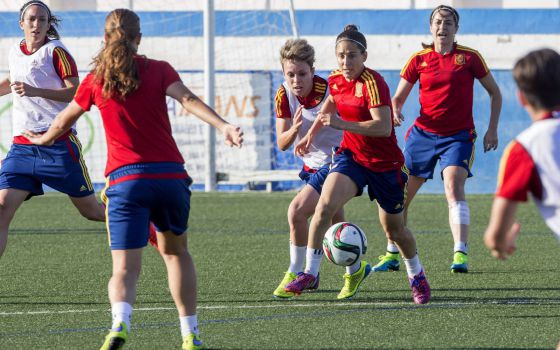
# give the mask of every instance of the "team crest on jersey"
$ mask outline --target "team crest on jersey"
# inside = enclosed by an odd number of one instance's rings
[[[456,65],[464,65],[465,63],[465,56],[462,54],[455,54],[454,59]]]
[[[362,93],[363,87],[363,83],[359,82],[357,82],[355,86],[355,97],[359,98],[363,96],[363,91]]]

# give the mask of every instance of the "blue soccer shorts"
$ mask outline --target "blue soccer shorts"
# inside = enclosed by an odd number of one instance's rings
[[[447,136],[440,136],[423,130],[413,125],[408,131],[403,152],[405,159],[405,163],[411,175],[426,179],[432,179],[436,164],[439,160],[441,175],[443,178],[443,170],[449,166],[456,166],[463,167],[468,173],[468,177],[472,177],[471,169],[474,161],[475,142],[477,135],[475,129],[465,130],[453,135]]]
[[[30,191],[29,197],[44,194],[42,184],[73,197],[84,197],[94,193],[93,185],[90,178],[83,158],[81,144],[75,135],[71,134],[67,137],[57,141],[52,146],[44,146],[13,144],[1,164],[0,171],[0,189],[10,188]]]
[[[408,176],[404,169],[381,172],[375,172],[355,162],[352,153],[348,150],[336,153],[334,159],[330,172],[333,173],[337,172],[345,175],[354,181],[358,188],[357,196],[361,196],[363,192],[363,188],[367,186],[369,198],[372,201],[376,200],[382,209],[389,214],[396,214],[403,211],[406,191],[406,184],[408,180]]]
[[[106,197],[107,215],[107,225],[111,249],[117,250],[141,248],[147,245],[149,233],[149,223],[153,222],[158,232],[170,231],[178,236],[186,232],[189,217],[191,192],[189,188],[192,181],[186,172],[183,165],[178,163],[145,163],[125,166],[116,170],[109,175],[108,186],[102,195]]]
[[[300,172],[299,177],[314,189],[320,194],[322,187],[329,172],[330,167],[330,163],[324,165],[318,169],[314,169],[308,168],[304,166]]]

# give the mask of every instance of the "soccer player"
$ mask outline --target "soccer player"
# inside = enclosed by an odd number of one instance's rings
[[[454,242],[454,251],[451,272],[468,273],[468,230],[470,222],[470,213],[465,194],[465,183],[467,178],[472,176],[471,169],[474,158],[475,141],[477,136],[472,113],[474,79],[478,79],[489,95],[491,103],[489,124],[483,140],[484,151],[496,150],[498,143],[497,128],[502,101],[500,91],[492,75],[480,54],[475,50],[457,44],[454,40],[459,27],[459,15],[455,9],[449,6],[442,5],[435,8],[430,15],[430,29],[434,42],[429,45],[423,44],[424,50],[414,53],[401,71],[401,79],[392,100],[395,125],[399,126],[404,119],[401,110],[415,83],[419,80],[420,114],[407,133],[404,150],[405,164],[410,171],[405,206],[405,221],[410,203],[423,184],[433,176],[437,161],[439,161],[449,212],[449,223]],[[389,240],[387,247],[387,252],[373,268],[374,271],[398,270],[399,266],[397,247]]]
[[[0,95],[12,94],[13,106],[12,110],[13,142],[0,168],[0,257],[6,248],[9,226],[16,211],[25,200],[43,194],[43,184],[68,195],[73,204],[83,216],[90,220],[105,221],[104,208],[98,203],[82,154],[82,149],[73,125],[49,147],[34,145],[21,133],[25,128],[37,133],[46,131],[57,114],[64,109],[72,99],[79,83],[78,72],[74,60],[60,40],[57,30],[59,19],[52,14],[48,6],[40,1],[29,1],[22,6],[19,13],[19,24],[24,34],[24,39],[17,43],[10,49],[8,57],[9,67],[9,76],[0,81]]]
[[[196,310],[196,276],[194,264],[188,251],[186,230],[190,207],[190,179],[184,167],[184,161],[172,136],[170,121],[167,112],[166,95],[176,99],[188,111],[221,131],[227,144],[240,147],[243,141],[240,129],[226,122],[205,104],[184,85],[176,71],[166,62],[155,60],[136,54],[141,38],[139,17],[131,10],[117,9],[108,14],[105,24],[104,45],[93,61],[93,69],[80,86],[74,99],[66,109],[59,114],[45,134],[27,133],[35,144],[50,144],[69,129],[80,116],[94,104],[99,108],[106,133],[108,152],[106,171],[109,181],[106,189],[108,214],[107,223],[112,251],[113,273],[108,286],[113,318],[112,327],[101,349],[120,349],[128,338],[132,308],[136,295],[136,286],[141,267],[142,252],[148,241],[148,224],[150,220],[156,225],[160,252],[167,267],[169,288],[178,310],[183,341],[182,349],[201,349]]]
[[[490,221],[485,233],[484,242],[496,258],[505,259],[514,253],[516,246],[516,238],[520,231],[520,225],[514,220],[519,203],[527,201],[530,192],[545,222],[555,235],[560,239],[560,167],[560,55],[552,49],[540,49],[529,53],[517,61],[513,70],[513,76],[518,88],[518,99],[529,115],[532,121],[531,126],[519,134],[505,149],[501,161],[496,194],[492,208]],[[560,350],[560,342],[556,349]]]
[[[414,302],[420,304],[428,303],[430,296],[430,289],[417,253],[415,239],[409,229],[404,226],[403,209],[407,175],[403,167],[403,155],[398,146],[393,126],[389,88],[380,74],[364,65],[367,58],[367,43],[363,34],[358,31],[356,25],[349,25],[336,38],[335,51],[340,69],[333,72],[328,79],[330,95],[315,123],[306,136],[296,147],[296,152],[303,155],[308,151],[310,143],[320,128],[327,127],[343,130],[343,140],[335,154],[333,163],[326,179],[310,225],[308,249],[314,249],[314,254],[307,256],[305,273],[301,274],[286,286],[286,291],[300,293],[316,282],[321,260],[323,256],[322,241],[324,234],[329,227],[334,215],[350,199],[363,193],[363,189],[367,184],[370,200],[377,200],[379,218],[387,237],[396,242],[405,260]],[[339,299],[352,297],[362,282],[370,272],[371,268],[367,262],[360,261],[350,267],[355,271],[344,274],[345,284],[338,296]]]
[[[485,234],[485,243],[495,257],[505,259],[515,251],[515,239],[521,227],[514,221],[518,203],[528,201],[527,193],[531,193],[547,225],[560,238],[560,158],[558,150],[560,143],[560,55],[552,49],[542,49],[531,52],[518,60],[513,69],[513,75],[518,88],[518,99],[533,121],[532,125],[517,136],[504,151],[501,161],[496,194],[494,201],[489,225]]]
[[[314,74],[314,49],[305,39],[290,39],[282,47],[280,51],[280,59],[285,80],[278,90],[275,97],[276,125],[276,133],[278,146],[282,150],[287,150],[295,141],[296,145],[306,134],[317,117],[318,113],[329,95],[326,80]],[[309,152],[301,157],[304,165],[299,175],[306,184],[298,194],[293,199],[288,209],[288,219],[290,230],[290,265],[281,282],[272,294],[277,298],[293,298],[294,293],[285,291],[285,285],[295,279],[298,273],[302,273],[304,265],[306,254],[312,254],[313,250],[307,251],[308,227],[308,220],[314,211],[320,195],[322,186],[328,172],[331,161],[332,148],[341,144],[342,131],[331,128],[323,128],[314,139]],[[345,220],[342,207],[333,217],[333,222],[340,222]],[[319,279],[311,288],[315,290],[318,286]]]

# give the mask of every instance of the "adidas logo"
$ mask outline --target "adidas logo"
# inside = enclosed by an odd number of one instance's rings
[[[468,166],[469,164],[468,160],[463,160],[463,163]]]
[[[420,65],[420,67],[427,67],[428,66],[427,62],[423,61]]]
[[[332,87],[333,90],[337,90],[338,88],[336,84],[333,84]]]
[[[80,192],[85,191],[88,189],[83,185],[80,187]]]

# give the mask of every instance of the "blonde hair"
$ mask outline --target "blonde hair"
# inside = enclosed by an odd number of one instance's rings
[[[122,97],[129,95],[138,89],[140,83],[137,66],[134,58],[137,48],[134,41],[140,34],[140,20],[135,12],[125,9],[116,9],[109,13],[106,18],[105,25],[105,42],[103,47],[97,56],[93,60],[93,73],[95,77],[95,81],[102,84],[103,97],[110,98],[113,94],[117,93]]]
[[[312,69],[314,67],[315,57],[314,58],[315,53],[314,48],[304,39],[289,39],[285,43],[280,50],[280,62],[282,66],[287,61],[299,61],[307,63]]]

